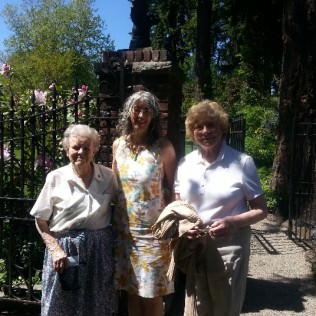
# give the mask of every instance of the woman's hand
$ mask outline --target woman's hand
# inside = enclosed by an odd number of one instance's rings
[[[216,238],[228,238],[237,232],[240,228],[249,226],[261,220],[266,217],[267,213],[266,201],[263,195],[261,195],[254,199],[249,201],[250,210],[237,215],[228,216],[221,219],[216,220],[210,225],[210,229],[209,231],[210,235]]]
[[[55,271],[59,273],[62,273],[67,266],[68,261],[67,260],[67,255],[58,243],[49,228],[47,221],[45,221],[37,218],[35,219],[36,227],[37,229],[48,249],[52,255],[52,258]]]
[[[59,250],[58,248],[52,251],[51,250],[53,260],[54,270],[59,273],[62,273],[67,267],[68,262],[67,257],[67,256],[63,250],[59,247]]]
[[[208,228],[202,229],[199,227],[196,226],[186,232],[184,235],[186,238],[191,239],[195,239],[203,237],[208,233]]]
[[[210,226],[209,232],[210,236],[214,237],[215,238],[228,238],[232,236],[237,230],[237,226],[236,226],[232,217],[225,217],[225,218],[214,221]]]

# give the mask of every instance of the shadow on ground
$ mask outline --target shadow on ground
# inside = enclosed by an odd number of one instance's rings
[[[4,300],[0,300],[0,315],[17,316],[39,316],[40,314],[40,305],[38,304],[27,304],[19,302],[11,302],[8,300],[2,301]]]
[[[310,295],[315,296],[315,287],[311,288],[304,285],[310,283],[310,279],[305,281],[301,279],[291,279],[291,278],[276,280],[276,281],[248,278],[246,296],[242,313],[255,313],[265,309],[277,311],[287,311],[297,313],[304,311],[304,296]]]

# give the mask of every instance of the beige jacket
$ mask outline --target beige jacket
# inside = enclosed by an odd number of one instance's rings
[[[184,316],[200,316],[204,315],[211,316],[224,316],[228,315],[227,297],[230,295],[228,279],[223,261],[218,251],[212,238],[207,234],[203,237],[196,239],[189,239],[182,236],[189,230],[195,226],[203,228],[203,224],[196,211],[192,206],[182,201],[174,201],[165,207],[161,214],[153,226],[153,233],[156,238],[161,239],[167,239],[171,238],[172,259],[168,271],[168,277],[173,279],[176,266],[186,274],[186,290],[185,311]]]

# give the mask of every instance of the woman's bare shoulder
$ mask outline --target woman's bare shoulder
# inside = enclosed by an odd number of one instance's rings
[[[159,143],[161,148],[163,149],[165,148],[172,147],[173,149],[173,145],[172,143],[168,138],[164,137],[163,137],[159,139]]]

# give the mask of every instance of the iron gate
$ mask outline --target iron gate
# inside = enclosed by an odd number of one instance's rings
[[[311,248],[316,248],[316,122],[312,120],[308,122],[304,122],[294,123],[292,142],[291,166],[289,201],[289,237],[304,242]]]
[[[29,213],[49,171],[65,164],[66,160],[64,152],[59,144],[65,129],[70,123],[79,123],[88,124],[99,130],[100,121],[109,118],[100,116],[100,107],[97,99],[88,96],[79,101],[77,89],[71,99],[61,100],[55,88],[51,96],[51,101],[47,104],[38,104],[33,93],[31,105],[28,110],[20,110],[12,98],[9,111],[0,113],[0,290],[0,301],[7,300],[12,301],[16,300],[31,303],[40,302],[41,290],[40,284],[44,245],[35,228],[34,220]],[[95,160],[107,163],[103,161],[102,150],[111,139],[104,135],[102,139],[101,149]]]

